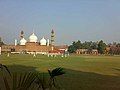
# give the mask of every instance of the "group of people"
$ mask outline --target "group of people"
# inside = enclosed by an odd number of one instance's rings
[[[58,54],[52,54],[54,53],[50,54],[50,53],[46,55],[49,57],[57,57]],[[63,57],[68,57],[69,55],[69,53],[63,53],[65,54],[60,54],[62,58]],[[36,53],[31,54],[34,56],[32,57],[36,57]],[[10,55],[10,53],[7,53],[7,57],[11,56]],[[0,54],[1,56],[1,52]]]

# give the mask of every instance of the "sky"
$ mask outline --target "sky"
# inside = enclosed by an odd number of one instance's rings
[[[20,39],[20,33],[23,29],[24,33],[24,37],[28,40],[29,37],[32,33],[34,31],[38,38],[38,42],[44,35],[45,39],[50,38],[52,28],[55,32],[55,43],[60,45],[65,44],[71,44],[73,40],[74,41],[79,40],[83,42],[86,41],[97,41],[102,40],[107,43],[118,42],[120,42],[120,0],[0,0],[0,36],[4,42],[8,44],[12,44],[14,43],[14,39]]]

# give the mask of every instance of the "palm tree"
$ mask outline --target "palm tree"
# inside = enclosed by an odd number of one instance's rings
[[[2,72],[3,74],[6,70],[8,72],[11,77],[11,74],[8,68],[6,68],[8,67],[2,64],[0,64],[0,69]]]
[[[35,80],[36,78],[36,73],[28,72],[30,73],[21,73],[20,75],[16,73],[13,73],[12,80],[12,85],[13,83],[12,87],[12,90],[28,90],[31,86]]]
[[[17,73],[13,73],[11,74],[8,68],[6,68],[8,67],[2,64],[0,64],[0,69],[2,73],[3,80],[5,85],[6,90],[12,90],[10,89],[15,90],[27,90],[29,88],[36,78],[36,73],[30,73],[32,72],[27,73],[23,73],[19,75]],[[9,73],[11,82],[10,84],[7,78]],[[4,72],[6,72],[7,70],[8,74]]]
[[[59,67],[54,69],[51,71],[52,70],[48,70],[50,76],[49,85],[51,89],[53,86],[56,87],[56,81],[55,83],[56,79],[57,76],[65,74],[65,72],[63,68]]]
[[[2,64],[0,64],[0,69],[2,73],[3,80],[6,88],[6,90],[10,90],[9,84],[5,75],[6,75],[5,72],[6,72],[6,70],[11,77],[11,74],[8,68],[6,68],[8,67]]]
[[[32,72],[26,73],[17,74],[19,73],[13,73],[11,74],[7,67],[4,65],[0,64],[0,68],[2,72],[3,79],[5,86],[6,90],[30,90],[30,89],[32,90],[36,90],[37,87],[37,90],[48,90],[52,89],[52,87],[58,88],[56,86],[55,77],[57,77],[57,76],[65,74],[65,73],[64,69],[60,67],[58,68],[56,68],[52,70],[48,70],[50,77],[50,79],[49,79],[47,84],[47,80],[45,76],[44,78],[44,74],[36,73]],[[8,75],[3,72],[7,71],[9,73],[11,82],[10,84],[6,76]],[[32,88],[34,89],[31,89]]]
[[[37,85],[37,90],[45,90],[49,88],[48,86],[47,79],[46,77],[45,79],[44,73],[38,73],[36,78],[35,82]]]

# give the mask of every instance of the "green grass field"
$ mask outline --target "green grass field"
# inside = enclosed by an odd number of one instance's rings
[[[0,63],[7,65],[10,70],[10,71],[17,72],[18,72],[37,71],[47,73],[48,68],[49,69],[52,69],[58,67],[62,67],[65,69],[66,73],[66,74],[57,78],[59,83],[64,89],[65,90],[120,90],[120,56],[75,56],[73,55],[65,58],[59,57],[61,56],[57,57],[53,58],[54,57],[48,57],[44,55],[36,55],[38,56],[33,58],[33,56],[31,55],[21,55],[17,54],[15,55],[10,55],[10,57],[7,57],[7,55],[4,55],[0,56]]]

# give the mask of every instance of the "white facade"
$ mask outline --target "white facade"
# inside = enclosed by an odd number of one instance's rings
[[[40,45],[47,46],[51,45],[50,44],[50,42],[48,38],[47,41],[44,37],[39,41]],[[34,42],[34,43],[38,42],[38,38],[33,32],[29,37],[29,42]],[[20,40],[20,45],[25,45],[27,41],[23,38]],[[15,40],[15,47],[17,44],[17,40]]]
[[[15,47],[17,44],[17,39],[15,39]]]
[[[29,40],[31,42],[35,42],[36,43],[38,39],[36,35],[33,33],[34,34],[30,35]]]
[[[40,41],[40,45],[46,45],[47,43],[46,39],[43,37]]]
[[[47,41],[47,46],[49,46],[50,42],[48,38]]]
[[[23,38],[20,40],[20,45],[25,45],[27,41]]]

